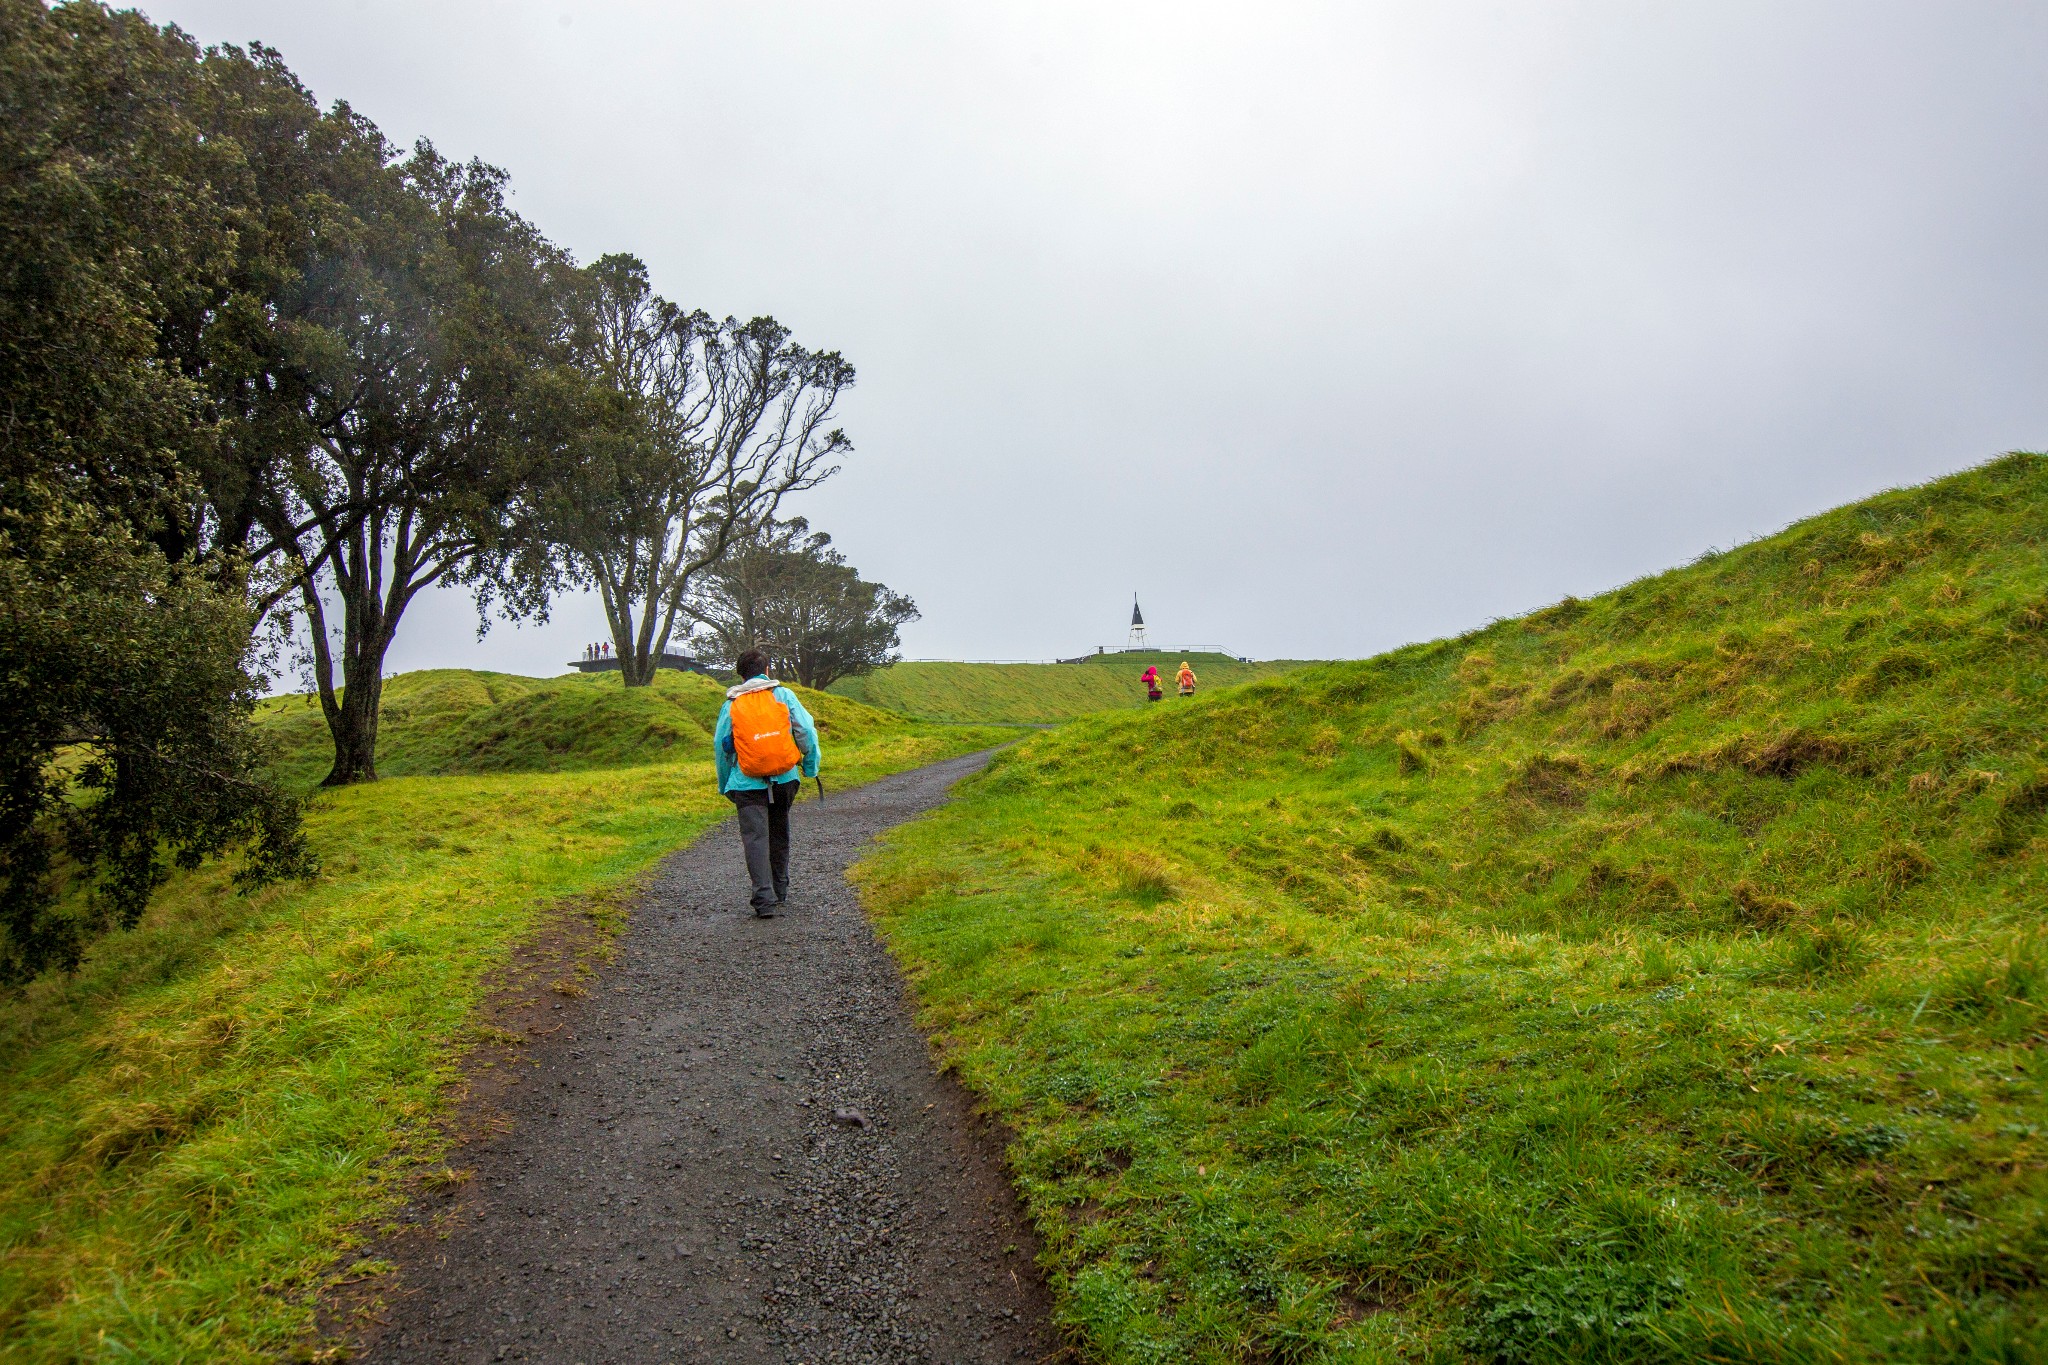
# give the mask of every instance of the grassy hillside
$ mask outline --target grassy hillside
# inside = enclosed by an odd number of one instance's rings
[[[867,894],[952,1065],[1019,1134],[1011,1153],[1047,1244],[1063,1316],[1105,1360],[1787,1361],[2048,1359],[2048,1014],[2048,459],[2017,455],[1922,488],[1886,494],[1610,594],[1359,663],[1325,666],[1175,707],[1086,719],[1012,750],[950,808],[900,833],[864,870]]]
[[[378,769],[381,776],[566,771],[701,759],[706,756],[725,686],[700,674],[664,670],[649,687],[627,689],[616,674],[575,674],[545,679],[468,670],[428,670],[397,676],[386,682],[380,714]],[[268,700],[259,718],[279,746],[278,767],[295,785],[315,784],[330,768],[333,749],[315,696],[302,694]],[[904,729],[903,719],[839,696],[796,687],[829,743],[865,740]]]
[[[468,767],[485,775],[407,776],[319,795],[308,823],[325,868],[317,881],[239,898],[218,866],[173,878],[138,929],[101,940],[76,977],[48,977],[0,1004],[0,1359],[11,1361],[272,1361],[305,1347],[313,1293],[419,1181],[459,1177],[431,1164],[444,1147],[436,1132],[464,1046],[509,1040],[481,1027],[474,1013],[491,973],[539,931],[584,913],[618,924],[620,883],[729,813],[714,792],[702,726],[715,712],[716,688],[679,678],[620,702],[617,679],[556,683],[445,671],[392,680],[386,730],[390,768]],[[918,727],[833,697],[818,699],[832,780],[846,785],[1002,741],[1009,732]],[[312,782],[326,769],[321,744],[303,738],[304,705],[272,705],[294,772]],[[746,895],[735,854],[735,912]],[[582,990],[573,976],[555,984],[564,995]]]
[[[1097,656],[1079,664],[989,664],[938,662],[902,663],[833,684],[831,691],[901,714],[950,722],[1052,724],[1100,710],[1142,707],[1148,703],[1138,679],[1147,665],[1156,665],[1169,682],[1167,704],[1179,704],[1170,681],[1184,658],[1196,670],[1202,692],[1302,667],[1298,661],[1255,661],[1243,664],[1227,655],[1148,653]]]

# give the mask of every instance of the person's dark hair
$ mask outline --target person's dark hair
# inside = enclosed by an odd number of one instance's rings
[[[760,676],[765,676],[769,670],[769,661],[765,653],[758,649],[750,649],[741,653],[735,661],[736,670],[743,681]]]

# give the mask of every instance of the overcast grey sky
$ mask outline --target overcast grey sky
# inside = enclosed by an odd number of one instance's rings
[[[2048,5],[2033,3],[1351,4],[525,3],[520,0],[161,0],[144,8],[205,40],[270,42],[324,101],[344,97],[402,143],[419,136],[509,170],[520,210],[581,259],[630,249],[672,299],[721,314],[771,313],[860,368],[844,423],[858,448],[841,476],[801,506],[865,573],[915,597],[926,618],[905,633],[911,657],[1034,658],[1119,642],[1134,588],[1160,641],[1270,656],[1357,656],[1609,587],[1850,499],[2048,442]],[[464,599],[418,603],[390,656],[394,669],[464,664],[550,674],[602,631],[594,605],[565,599],[551,627],[475,635]]]

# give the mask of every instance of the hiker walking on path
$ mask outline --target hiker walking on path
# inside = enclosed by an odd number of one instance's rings
[[[1158,670],[1156,666],[1148,666],[1141,676],[1141,680],[1147,690],[1148,699],[1153,702],[1157,702],[1162,699],[1163,693]]]
[[[734,803],[752,889],[750,905],[757,916],[772,917],[787,899],[789,883],[790,812],[803,778],[819,775],[821,751],[815,722],[794,693],[767,676],[768,660],[760,650],[747,650],[735,662],[742,681],[728,690],[713,734],[718,789]]]
[[[1188,662],[1184,660],[1180,666],[1176,679],[1179,697],[1186,698],[1193,696],[1196,688],[1196,675]]]

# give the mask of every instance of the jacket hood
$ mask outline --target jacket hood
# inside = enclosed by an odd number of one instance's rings
[[[782,684],[769,677],[763,676],[747,680],[726,690],[727,700],[732,700],[749,693],[772,689]]]

